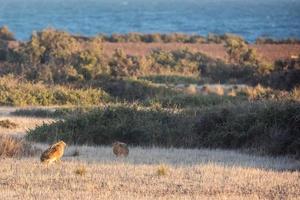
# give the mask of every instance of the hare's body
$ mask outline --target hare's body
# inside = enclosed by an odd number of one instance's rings
[[[62,141],[59,142],[54,144],[49,148],[45,151],[43,152],[40,158],[41,162],[44,163],[49,164],[55,161],[60,161],[60,158],[63,156],[65,147],[67,145]]]
[[[129,153],[129,148],[128,150],[127,144],[120,142],[114,142],[113,145],[113,153],[118,157],[122,156],[127,157]]]

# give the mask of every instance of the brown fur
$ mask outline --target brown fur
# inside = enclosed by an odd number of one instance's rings
[[[65,147],[67,145],[62,141],[60,141],[54,144],[42,153],[40,159],[42,163],[49,163],[49,164],[55,161],[60,161],[60,158],[63,156]]]
[[[120,142],[114,142],[113,145],[113,153],[118,157],[122,156],[127,157],[129,153],[129,148],[128,150],[127,144]]]

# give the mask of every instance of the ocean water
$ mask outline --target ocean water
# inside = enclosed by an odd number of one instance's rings
[[[300,0],[0,0],[0,26],[7,25],[15,34],[18,39],[27,40],[33,31],[40,30],[44,28],[51,27],[89,36],[101,33],[109,34],[116,33],[141,32],[146,33],[158,32],[163,33],[176,32],[206,35],[209,33],[216,33],[220,34],[228,32],[241,35],[249,41],[253,41],[260,36],[267,36],[277,38],[296,37],[300,38]]]

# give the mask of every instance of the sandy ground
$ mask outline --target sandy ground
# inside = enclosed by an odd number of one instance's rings
[[[3,120],[9,120],[17,124],[17,127],[13,129],[9,129],[1,127],[0,128],[0,135],[6,135],[23,136],[26,132],[28,129],[32,129],[39,125],[41,125],[44,123],[50,123],[54,121],[53,119],[47,118],[24,117],[14,116],[10,114],[12,112],[16,110],[16,108],[12,107],[0,107],[0,121]]]
[[[66,150],[62,162],[47,166],[39,163],[39,154],[32,157],[18,158],[1,158],[0,177],[0,199],[125,199],[300,199],[300,161],[287,157],[277,157],[277,158],[249,155],[234,151],[199,149],[173,149],[151,148],[131,147],[128,158],[117,158],[113,155],[111,147],[103,146],[94,147],[88,146],[69,146]],[[15,108],[1,108],[0,117],[18,121],[20,128],[37,126],[43,120],[52,120],[50,119],[34,119],[23,117],[16,117],[9,114]],[[33,144],[41,149],[46,149],[48,144]],[[80,155],[72,156],[76,150]],[[0,129],[0,135],[7,132]],[[14,133],[24,135],[24,131]]]

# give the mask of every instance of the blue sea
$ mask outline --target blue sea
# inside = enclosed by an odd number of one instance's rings
[[[149,33],[155,32],[164,33],[176,32],[205,35],[212,33],[222,34],[228,32],[241,35],[249,41],[253,41],[260,36],[267,36],[275,38],[300,37],[300,0],[0,0],[0,26],[7,25],[15,34],[18,39],[27,40],[33,31],[40,30],[44,28],[51,27],[68,31],[77,34],[81,34],[89,36],[104,33],[106,34],[136,32]]]

